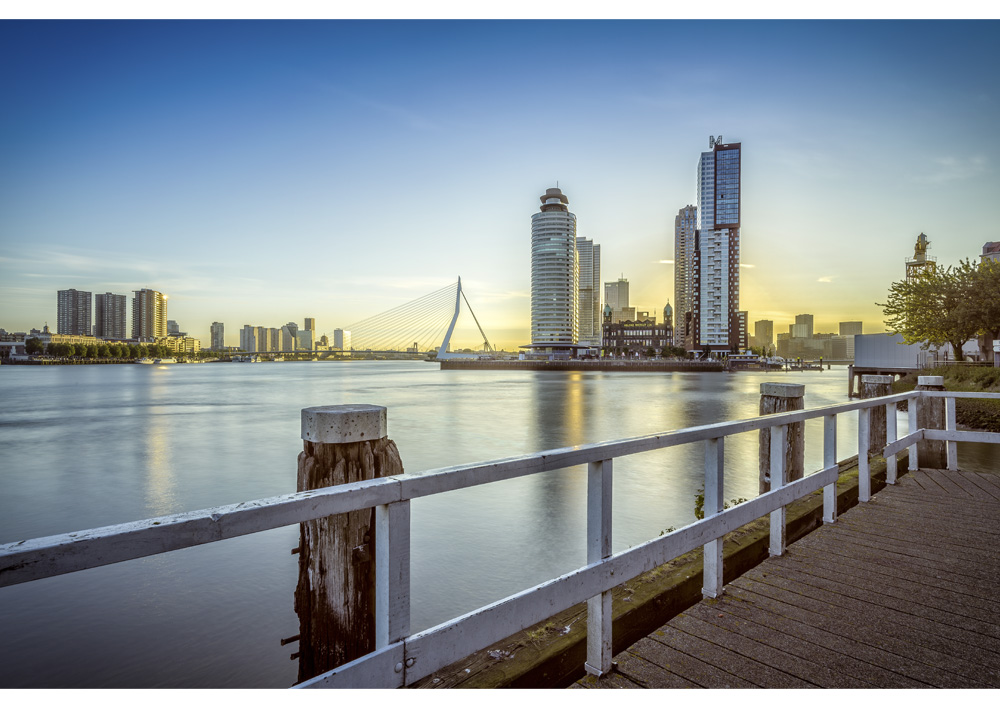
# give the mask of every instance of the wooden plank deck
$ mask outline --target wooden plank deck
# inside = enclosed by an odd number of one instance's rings
[[[726,586],[723,597],[702,601],[615,657],[616,669],[604,678],[587,677],[574,684],[573,688],[774,688],[797,687],[850,688],[1000,688],[1000,501],[1000,475],[922,469],[910,473],[837,519],[788,547],[785,556],[771,558]]]

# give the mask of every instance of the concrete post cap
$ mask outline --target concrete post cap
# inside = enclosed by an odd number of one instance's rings
[[[891,375],[862,375],[861,378],[862,383],[875,384],[892,384],[895,378]]]
[[[306,441],[329,444],[358,442],[383,438],[387,436],[387,409],[381,406],[361,404],[310,407],[301,410],[301,438]]]
[[[762,396],[773,396],[787,398],[800,398],[804,396],[805,386],[800,384],[766,382],[760,384],[760,392]]]
[[[944,376],[918,376],[918,386],[944,386]]]

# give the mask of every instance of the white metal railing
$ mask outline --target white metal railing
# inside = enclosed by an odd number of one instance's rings
[[[958,431],[955,425],[955,398],[1000,398],[1000,394],[916,391],[812,409],[757,417],[608,442],[563,448],[512,458],[401,475],[72,533],[0,545],[0,587],[12,585],[258,532],[355,510],[376,507],[376,651],[297,686],[394,688],[409,685],[458,660],[585,600],[588,604],[587,672],[602,674],[611,667],[611,591],[616,586],[700,546],[704,548],[704,596],[716,597],[723,591],[722,536],[770,513],[770,554],[781,555],[785,548],[785,505],[823,488],[823,522],[836,521],[837,415],[858,410],[859,501],[870,500],[871,482],[868,455],[871,411],[885,406],[887,426],[887,483],[896,483],[896,454],[909,447],[910,469],[918,468],[916,444],[921,440],[947,440],[947,468],[957,469],[956,441],[1000,442],[1000,434]],[[410,635],[410,499],[582,464],[588,465],[587,565],[422,632]],[[616,554],[611,553],[612,466],[613,458],[701,441],[705,442],[705,519]],[[771,490],[747,502],[723,510],[725,437],[770,428]],[[788,482],[784,454],[788,425],[823,417],[823,469],[793,482]],[[917,409],[923,400],[940,397],[946,399],[946,430],[917,429]],[[910,435],[896,439],[896,404],[908,400]]]

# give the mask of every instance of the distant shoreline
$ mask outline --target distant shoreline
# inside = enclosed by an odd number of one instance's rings
[[[622,360],[470,360],[453,359],[440,361],[440,370],[521,370],[544,371],[602,371],[621,372],[625,371],[676,372],[724,372],[724,363],[716,361],[709,362],[676,360],[651,361],[647,360],[634,361]]]

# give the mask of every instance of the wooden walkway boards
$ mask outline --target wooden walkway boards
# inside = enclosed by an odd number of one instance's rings
[[[574,684],[573,688],[751,688],[822,687],[827,688],[1000,687],[1000,475],[922,469],[910,473],[837,519],[789,546],[784,556],[771,558],[726,586],[722,598],[704,600],[618,655],[616,670],[600,680],[590,676]]]

